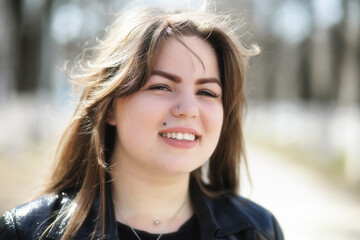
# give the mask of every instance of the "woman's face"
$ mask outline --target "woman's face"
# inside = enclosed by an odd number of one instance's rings
[[[144,86],[137,92],[125,98],[116,99],[114,108],[109,111],[108,123],[116,127],[117,136],[113,158],[118,162],[119,168],[138,173],[143,172],[151,172],[157,174],[187,174],[199,167],[211,156],[217,144],[219,138],[223,120],[222,90],[217,59],[214,51],[209,43],[199,38],[193,36],[181,37],[187,48],[175,39],[169,38],[163,43],[155,63],[154,70]]]

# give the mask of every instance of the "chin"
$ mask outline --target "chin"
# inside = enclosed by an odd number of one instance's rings
[[[170,161],[172,162],[167,161],[166,163],[161,164],[161,171],[168,174],[173,175],[179,175],[188,174],[195,170],[203,165],[205,161],[203,162],[186,159],[187,160],[181,159],[183,160],[178,159],[175,161]]]

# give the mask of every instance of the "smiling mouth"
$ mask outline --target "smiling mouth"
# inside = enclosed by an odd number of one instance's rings
[[[184,141],[194,141],[199,138],[194,134],[190,133],[172,132],[168,132],[166,133],[160,133],[161,136],[166,138],[179,140]]]

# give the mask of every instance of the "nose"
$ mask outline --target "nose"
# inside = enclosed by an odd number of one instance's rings
[[[190,94],[184,94],[180,96],[179,96],[178,100],[172,110],[172,114],[177,117],[188,118],[194,118],[199,116],[199,109],[195,96],[191,96]]]

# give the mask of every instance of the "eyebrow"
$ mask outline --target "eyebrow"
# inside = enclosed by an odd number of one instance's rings
[[[181,79],[177,76],[163,71],[157,70],[153,70],[151,74],[152,75],[157,75],[165,78],[169,80],[174,82],[179,83],[181,82]]]
[[[181,78],[173,74],[168,73],[160,70],[153,70],[151,74],[152,75],[157,75],[165,78],[176,83],[180,83],[181,82]],[[197,85],[198,84],[215,83],[219,85],[222,89],[222,85],[220,81],[220,80],[214,77],[210,77],[212,78],[201,78],[196,81]]]

